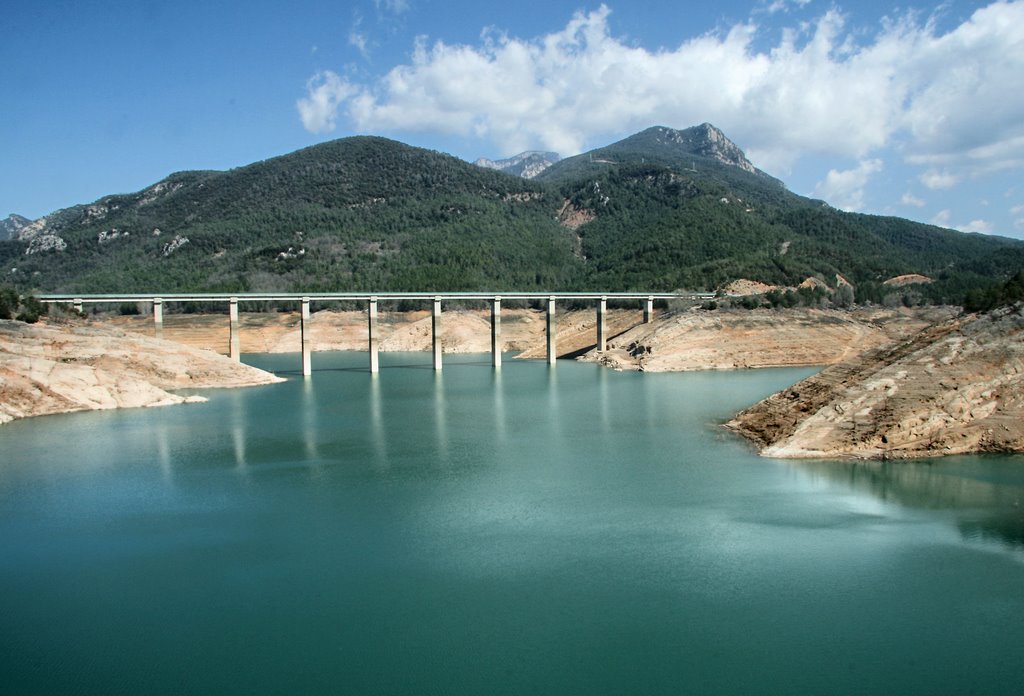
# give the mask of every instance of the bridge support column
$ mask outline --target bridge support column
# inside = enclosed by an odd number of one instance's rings
[[[311,376],[311,360],[310,347],[311,343],[310,326],[310,299],[304,296],[301,300],[300,326],[301,340],[302,366],[302,372],[304,376]]]
[[[643,323],[650,323],[653,319],[653,297],[648,297],[645,301],[644,306]]]
[[[76,313],[81,314],[83,311],[83,301],[79,298],[75,298],[73,301],[73,308]]]
[[[491,302],[491,341],[492,365],[496,368],[500,368],[502,363],[501,346],[501,297],[494,297]]]
[[[368,304],[368,334],[369,366],[370,372],[375,374],[379,372],[377,323],[378,315],[378,301],[376,297],[370,297]]]
[[[600,297],[597,307],[597,339],[596,350],[602,352],[606,350],[607,336],[606,318],[607,306],[607,297]]]
[[[240,335],[238,307],[238,297],[231,297],[229,300],[229,353],[231,360],[240,361]]]
[[[155,335],[158,339],[162,337],[163,323],[163,318],[162,299],[158,297],[153,299],[153,315],[155,331]]]
[[[432,320],[433,360],[433,365],[435,370],[442,370],[442,338],[441,333],[442,329],[441,324],[441,297],[435,296],[433,301]]]
[[[554,365],[556,361],[556,332],[555,303],[556,301],[554,296],[550,296],[547,301],[546,324],[547,354],[547,360],[550,365]]]

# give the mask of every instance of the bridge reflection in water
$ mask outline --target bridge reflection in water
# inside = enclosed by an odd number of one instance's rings
[[[491,349],[492,363],[495,368],[501,367],[501,300],[528,300],[546,302],[546,356],[549,364],[555,365],[557,336],[555,318],[557,300],[594,301],[596,308],[596,347],[598,351],[605,351],[608,337],[606,317],[608,300],[636,300],[643,303],[643,324],[652,321],[654,300],[700,301],[712,298],[710,293],[552,293],[510,292],[504,293],[265,293],[117,294],[39,295],[41,302],[70,304],[80,313],[85,303],[150,303],[157,336],[162,335],[164,302],[227,302],[229,307],[229,356],[239,361],[241,352],[238,302],[296,302],[300,304],[300,327],[303,376],[312,373],[310,325],[310,302],[366,302],[369,369],[372,374],[379,371],[378,344],[378,303],[382,301],[423,301],[432,303],[432,349],[434,370],[442,370],[442,302],[465,301],[485,301],[490,303]]]

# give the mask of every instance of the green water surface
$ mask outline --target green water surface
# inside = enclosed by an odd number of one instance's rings
[[[910,463],[786,462],[761,459],[743,442],[717,426],[737,410],[805,376],[809,369],[676,374],[615,373],[587,364],[507,361],[497,373],[484,356],[446,356],[443,373],[434,373],[425,354],[381,354],[382,373],[368,375],[365,354],[316,354],[312,378],[301,378],[296,355],[246,356],[246,361],[290,377],[286,383],[250,389],[205,391],[209,403],[166,408],[73,414],[15,422],[0,428],[0,691],[4,694],[272,694],[335,693],[600,694],[798,694],[1021,693],[1024,682],[1024,457],[971,457]]]

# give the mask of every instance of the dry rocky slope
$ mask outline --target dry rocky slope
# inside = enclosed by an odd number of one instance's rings
[[[933,322],[950,317],[950,309],[935,308],[910,310],[878,309],[861,309],[850,311],[804,309],[690,311],[671,314],[654,323],[637,325],[609,340],[607,350],[601,353],[592,350],[583,358],[616,369],[652,372],[818,365],[831,365],[858,354],[914,335]]]
[[[173,394],[166,390],[191,388],[252,386],[282,381],[272,374],[233,361],[220,355],[171,342],[124,332],[107,327],[85,326],[29,325],[19,322],[0,320],[0,424],[18,418],[83,410],[166,405],[204,399]]]
[[[970,315],[941,322],[896,345],[869,352],[825,370],[741,412],[727,425],[758,443],[763,455],[772,457],[893,459],[979,452],[1024,452],[1024,311],[1020,306],[981,316]]]

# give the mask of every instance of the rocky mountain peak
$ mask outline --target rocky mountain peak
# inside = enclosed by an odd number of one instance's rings
[[[561,156],[554,152],[536,151],[526,151],[512,157],[499,160],[492,160],[485,158],[479,158],[474,164],[481,167],[500,170],[513,175],[528,179],[532,179],[546,169],[561,160]]]
[[[24,227],[30,225],[32,221],[20,215],[14,214],[10,214],[7,218],[0,220],[0,240],[14,239]]]
[[[719,129],[710,123],[705,123],[684,130],[680,130],[659,126],[648,129],[644,133],[659,143],[684,148],[688,153],[715,160],[724,164],[736,166],[750,173],[757,173],[756,168],[746,157],[743,151]]]

